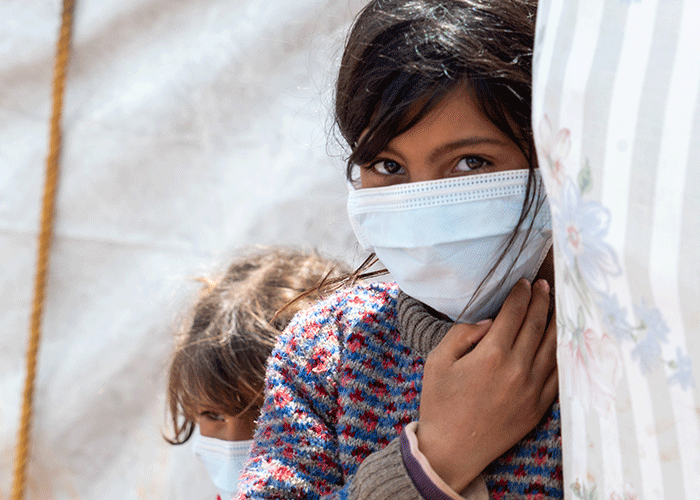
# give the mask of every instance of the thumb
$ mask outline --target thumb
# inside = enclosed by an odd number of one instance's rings
[[[456,360],[459,359],[472,350],[477,343],[485,336],[493,323],[492,319],[487,319],[475,324],[465,324],[457,323],[453,325],[439,344],[447,353]]]

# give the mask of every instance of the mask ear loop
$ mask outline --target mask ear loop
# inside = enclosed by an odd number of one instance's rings
[[[501,280],[498,286],[503,286],[507,278],[530,239],[537,216],[542,208],[543,204],[547,202],[545,197],[541,196],[541,192],[543,187],[541,178],[538,178],[539,173],[534,169],[530,169],[523,207],[519,220],[516,226],[517,230],[513,232],[508,240],[505,244],[497,262],[490,270],[486,276],[481,282],[466,305],[455,320],[456,323],[461,319],[477,299],[483,287],[488,280],[496,271],[500,265],[520,232],[520,227],[527,217],[534,204],[535,208],[525,233],[525,237],[516,257],[511,263],[508,269]],[[542,253],[535,268],[535,274],[540,267],[552,245],[551,237],[547,246],[547,250]],[[531,195],[533,188],[535,193],[532,197]]]

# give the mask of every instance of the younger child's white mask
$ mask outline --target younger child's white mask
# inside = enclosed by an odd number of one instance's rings
[[[193,453],[203,461],[222,500],[230,500],[236,492],[240,474],[247,459],[252,445],[253,440],[237,441],[229,441],[203,436],[198,431],[194,434]]]
[[[533,204],[509,251],[488,279],[484,280],[499,258],[520,218],[527,188],[528,170],[514,170],[503,172],[471,175],[425,182],[407,183],[387,187],[358,189],[350,186],[347,208],[351,224],[359,242],[367,251],[374,251],[404,292],[454,320],[472,323],[495,316],[515,283],[521,278],[533,279],[552,244],[551,219],[548,203],[544,200],[539,209]],[[484,281],[471,305],[464,311],[483,280]],[[540,183],[540,173],[535,170],[536,180]],[[532,222],[532,232],[527,236],[527,229]],[[517,254],[527,237],[522,253]]]

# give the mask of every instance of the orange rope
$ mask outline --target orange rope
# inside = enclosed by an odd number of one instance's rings
[[[11,500],[22,500],[24,496],[29,449],[32,412],[32,405],[38,353],[41,335],[41,323],[45,293],[46,281],[54,215],[54,202],[58,178],[61,137],[61,115],[72,29],[72,17],[74,6],[74,0],[64,0],[63,5],[61,26],[53,77],[53,105],[50,129],[49,153],[47,157],[40,230],[38,241],[37,266],[34,287],[34,299],[30,322],[29,342],[26,359],[26,376],[23,397],[23,402],[16,454]]]

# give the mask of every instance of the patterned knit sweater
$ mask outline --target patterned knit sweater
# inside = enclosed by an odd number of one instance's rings
[[[339,292],[296,317],[281,337],[268,362],[266,395],[249,461],[239,483],[239,498],[317,498],[325,496],[341,499],[422,499],[404,465],[399,436],[407,424],[418,419],[424,362],[429,351],[438,344],[452,324],[433,317],[422,304],[399,291],[395,284],[374,283]],[[549,410],[539,425],[510,450],[487,467],[483,474],[491,499],[525,498],[541,500],[563,497],[559,406],[557,401]]]

